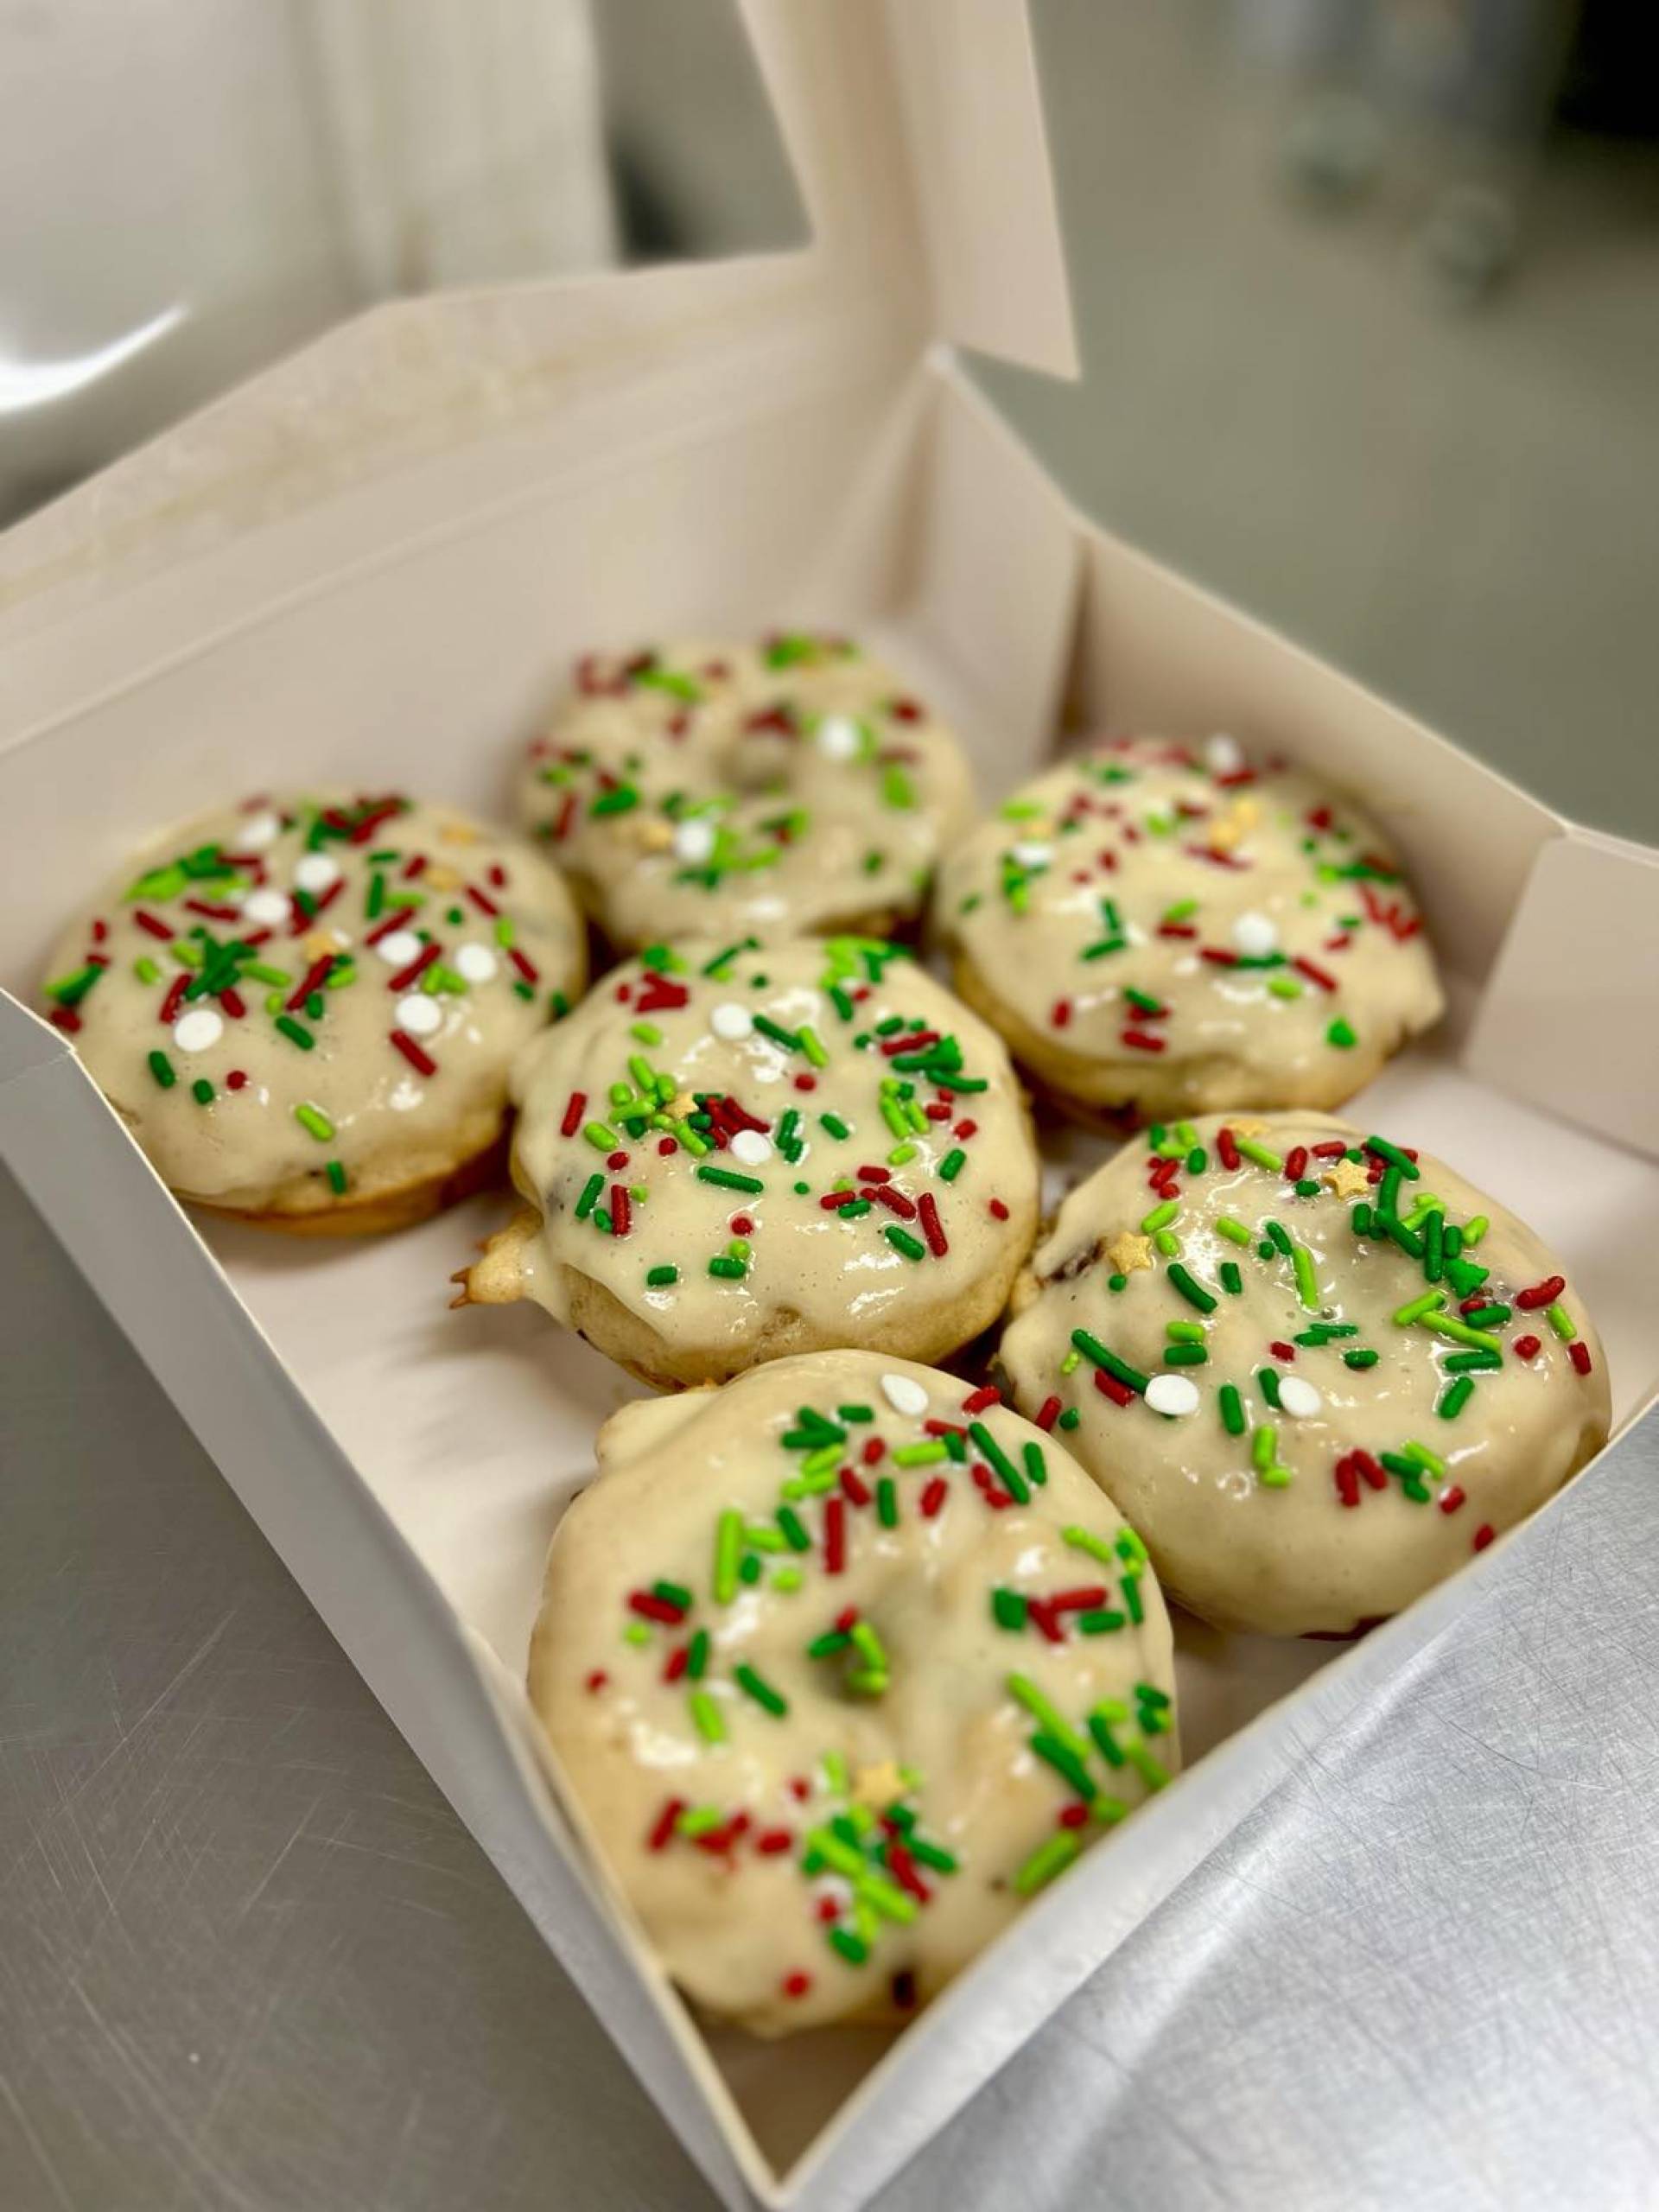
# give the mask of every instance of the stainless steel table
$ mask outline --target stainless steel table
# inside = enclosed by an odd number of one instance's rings
[[[713,2201],[519,1910],[158,1390],[18,1193],[0,1177],[5,1475],[0,1487],[0,2207],[6,2212],[325,2212],[704,2207]],[[1171,2208],[1623,2208],[1659,2203],[1659,1432],[1650,1421],[1510,1554],[1515,1564],[1390,1698],[1311,1759],[887,2193],[882,2212],[953,2204]]]

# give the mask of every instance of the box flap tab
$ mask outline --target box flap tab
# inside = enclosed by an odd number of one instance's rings
[[[820,245],[834,258],[859,255],[887,286],[922,281],[928,321],[937,335],[1056,374],[1075,377],[1079,368],[1029,19],[1023,0],[746,0],[747,18]]]

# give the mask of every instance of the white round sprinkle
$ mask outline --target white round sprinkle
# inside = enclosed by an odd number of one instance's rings
[[[1032,868],[1047,867],[1052,861],[1052,848],[1047,843],[1037,841],[1020,841],[1014,843],[1011,849],[1012,856],[1022,868]]]
[[[1321,1411],[1324,1400],[1319,1389],[1299,1376],[1281,1376],[1279,1384],[1280,1408],[1285,1413],[1297,1419],[1312,1418]]]
[[[413,992],[404,995],[398,1001],[396,1010],[398,1026],[410,1035],[418,1037],[434,1034],[442,1025],[442,1012],[435,998],[423,993]]]
[[[315,896],[327,892],[339,880],[341,872],[339,863],[328,854],[321,852],[308,852],[302,855],[295,868],[295,881],[297,887]]]
[[[480,984],[489,982],[497,975],[499,963],[496,953],[488,945],[474,941],[463,944],[455,951],[454,963],[458,971],[469,983]]]
[[[1199,1402],[1198,1388],[1187,1377],[1172,1373],[1160,1373],[1150,1379],[1144,1393],[1146,1404],[1154,1411],[1165,1415],[1186,1416],[1196,1411]]]
[[[849,716],[832,715],[824,716],[818,727],[814,738],[817,749],[829,758],[838,760],[850,760],[857,754],[861,746],[861,734],[856,721]]]
[[[1244,757],[1237,742],[1230,734],[1217,733],[1207,741],[1205,749],[1205,763],[1214,775],[1223,776],[1236,773],[1244,765]]]
[[[710,859],[716,840],[715,824],[709,818],[699,817],[680,822],[674,830],[672,849],[677,859],[690,865],[700,865]]]
[[[748,1166],[760,1166],[771,1159],[773,1148],[770,1139],[762,1132],[744,1128],[735,1133],[730,1140],[729,1148],[734,1157]]]
[[[907,1416],[918,1417],[926,1412],[930,1401],[925,1388],[909,1376],[890,1372],[880,1377],[880,1388],[890,1406],[896,1412]]]
[[[267,886],[251,889],[242,900],[242,912],[245,918],[259,925],[278,925],[288,918],[290,909],[290,902],[286,895]]]
[[[223,1034],[225,1025],[221,1016],[211,1007],[197,1007],[184,1013],[175,1024],[172,1033],[175,1045],[182,1053],[194,1054],[206,1052],[217,1044]]]
[[[261,851],[268,848],[281,832],[281,819],[274,811],[264,810],[247,817],[238,827],[232,842],[232,849],[245,852]]]
[[[423,949],[421,940],[413,931],[399,929],[379,939],[374,948],[383,961],[394,969],[403,967],[419,956]]]
[[[750,1035],[753,1027],[753,1018],[748,1009],[739,1002],[724,1001],[715,1007],[709,1015],[709,1026],[716,1036],[728,1041],[738,1041]]]
[[[1238,916],[1231,925],[1232,944],[1238,952],[1249,957],[1263,957],[1278,949],[1279,938],[1276,925],[1269,917],[1258,912],[1249,911]]]

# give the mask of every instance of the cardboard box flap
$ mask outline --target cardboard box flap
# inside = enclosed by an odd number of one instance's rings
[[[709,392],[900,384],[931,338],[943,337],[1061,374],[1078,365],[1028,21],[1020,0],[742,0],[746,22],[814,231],[812,244],[798,252],[575,277],[391,302],[353,318],[10,531],[0,552],[0,638],[25,652],[7,674],[25,723],[41,720],[87,690],[87,639],[78,649],[81,681],[56,663],[47,632],[63,616],[193,571],[226,620],[386,547],[388,523],[410,534],[486,504],[563,465],[543,438],[642,383],[661,386],[680,436],[696,435]],[[147,611],[156,656],[202,626],[198,607],[177,632],[160,607]],[[583,451],[605,449],[604,424],[589,420]],[[390,519],[380,495],[395,481],[402,490]]]

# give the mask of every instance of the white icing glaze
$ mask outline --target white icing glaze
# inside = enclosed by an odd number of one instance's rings
[[[1001,1408],[964,1409],[964,1385],[928,1369],[893,1370],[880,1354],[839,1351],[772,1363],[724,1388],[623,1408],[599,1433],[600,1478],[570,1506],[554,1539],[530,1666],[530,1689],[575,1800],[667,1968],[696,2002],[766,2035],[893,2008],[893,1993],[925,2002],[1004,1929],[1033,1889],[1143,1798],[1177,1764],[1170,1707],[1173,1684],[1169,1624],[1153,1577],[1109,1503],[1057,1443]],[[1083,1789],[1031,1748],[1046,1726],[1010,1685],[1016,1681],[1046,1703],[1073,1745]],[[967,1434],[963,1461],[890,1401],[899,1382]],[[810,1654],[813,1645],[851,1608],[861,1641]],[[1058,1599],[1052,1641],[1023,1601]],[[1012,1490],[978,1437],[1002,1455],[1025,1498],[992,1506]],[[827,1424],[804,1445],[803,1408]],[[820,1897],[835,1899],[838,1949]],[[746,1553],[760,1569],[751,1582],[735,1570]],[[684,1670],[700,1634],[701,1672]]]
[[[1163,1115],[1226,1107],[1334,1103],[1358,1087],[1397,1046],[1439,1018],[1442,996],[1414,906],[1376,825],[1348,799],[1301,769],[1246,766],[1235,747],[1212,740],[1208,767],[1186,747],[1138,738],[1096,747],[1037,778],[947,856],[936,892],[935,919],[956,964],[958,988],[1004,1032],[1018,1056],[1049,1089],[1088,1108]]]
[[[745,1363],[781,1319],[798,1318],[813,1342],[880,1343],[895,1328],[949,1329],[953,1313],[1004,1294],[1035,1230],[1039,1170],[1022,1096],[1000,1041],[908,957],[865,940],[802,938],[728,953],[704,942],[677,947],[671,968],[627,963],[515,1066],[514,1179],[542,1217],[518,1289],[570,1319],[566,1270],[598,1284],[673,1345],[708,1353],[711,1377]],[[698,1099],[729,1101],[723,1145]],[[618,1190],[628,1192],[626,1234],[611,1235]],[[652,1118],[640,1121],[642,1069],[656,1087]],[[888,1051],[899,1034],[919,1034],[918,1053]],[[671,1284],[648,1280],[664,1267],[678,1271]],[[950,1344],[995,1318],[991,1308]],[[931,1249],[930,1218],[947,1249]],[[834,1202],[844,1186],[853,1211]]]
[[[182,1194],[247,1212],[310,1213],[442,1174],[487,1144],[505,1112],[506,1069],[515,1050],[548,1021],[551,995],[579,987],[585,963],[581,923],[563,882],[524,841],[490,834],[448,808],[327,793],[243,811],[227,806],[154,840],[62,935],[48,970],[60,1024],[165,1180]],[[448,960],[457,929],[493,927],[499,919],[535,977],[523,998],[511,986],[524,978],[505,962],[490,988],[472,988]],[[390,1041],[404,1014],[403,1030],[435,1065],[422,1073]],[[389,988],[431,940],[440,957],[393,997]],[[288,1002],[323,957],[334,963],[307,1001]],[[382,935],[368,960],[366,942],[408,900],[411,924]],[[224,988],[203,991],[205,947]],[[325,809],[344,827],[311,830]],[[307,887],[317,910],[308,914],[292,894]],[[336,1161],[343,1191],[326,1173]],[[486,922],[479,898],[499,911]]]
[[[1355,1234],[1353,1206],[1377,1207],[1389,1185],[1368,1181],[1370,1157],[1319,1156],[1316,1146],[1361,1147],[1367,1134],[1327,1116],[1205,1118],[1164,1140],[1178,1162],[1199,1147],[1205,1168],[1163,1178],[1172,1200],[1147,1187],[1147,1147],[1133,1142],[1071,1194],[1032,1262],[1036,1281],[1020,1294],[999,1353],[1021,1408],[1034,1412],[1053,1394],[1082,1415],[1066,1440],[1140,1529],[1169,1594],[1219,1625],[1281,1634],[1344,1632],[1400,1609],[1546,1499],[1606,1438],[1610,1397],[1599,1341],[1569,1285],[1560,1300],[1590,1370],[1582,1375],[1546,1311],[1515,1302],[1562,1271],[1532,1231],[1441,1161],[1422,1154],[1414,1179],[1402,1172],[1395,1217],[1423,1248],[1415,1257],[1389,1233]],[[1091,1350],[1064,1373],[1077,1331],[1144,1376],[1170,1357],[1170,1328],[1202,1337],[1205,1358],[1184,1370],[1200,1402],[1191,1420],[1159,1421],[1132,1392],[1123,1405],[1099,1388]],[[1457,1229],[1489,1217],[1472,1249],[1434,1266],[1429,1211]],[[1218,1133],[1224,1127],[1281,1164],[1224,1166]],[[1242,1433],[1228,1428],[1225,1385],[1237,1389]],[[1306,1267],[1267,1234],[1270,1220],[1306,1257]],[[1300,1192],[1286,1177],[1294,1165],[1318,1192]],[[1471,1340],[1465,1305],[1484,1319]],[[1463,1373],[1473,1389],[1449,1397]]]
[[[523,820],[544,836],[609,938],[627,946],[682,935],[784,934],[916,914],[942,848],[972,819],[972,782],[953,734],[911,697],[898,675],[845,642],[796,633],[755,645],[680,642],[639,657],[589,658],[578,666],[577,686],[533,749],[519,794]]]

